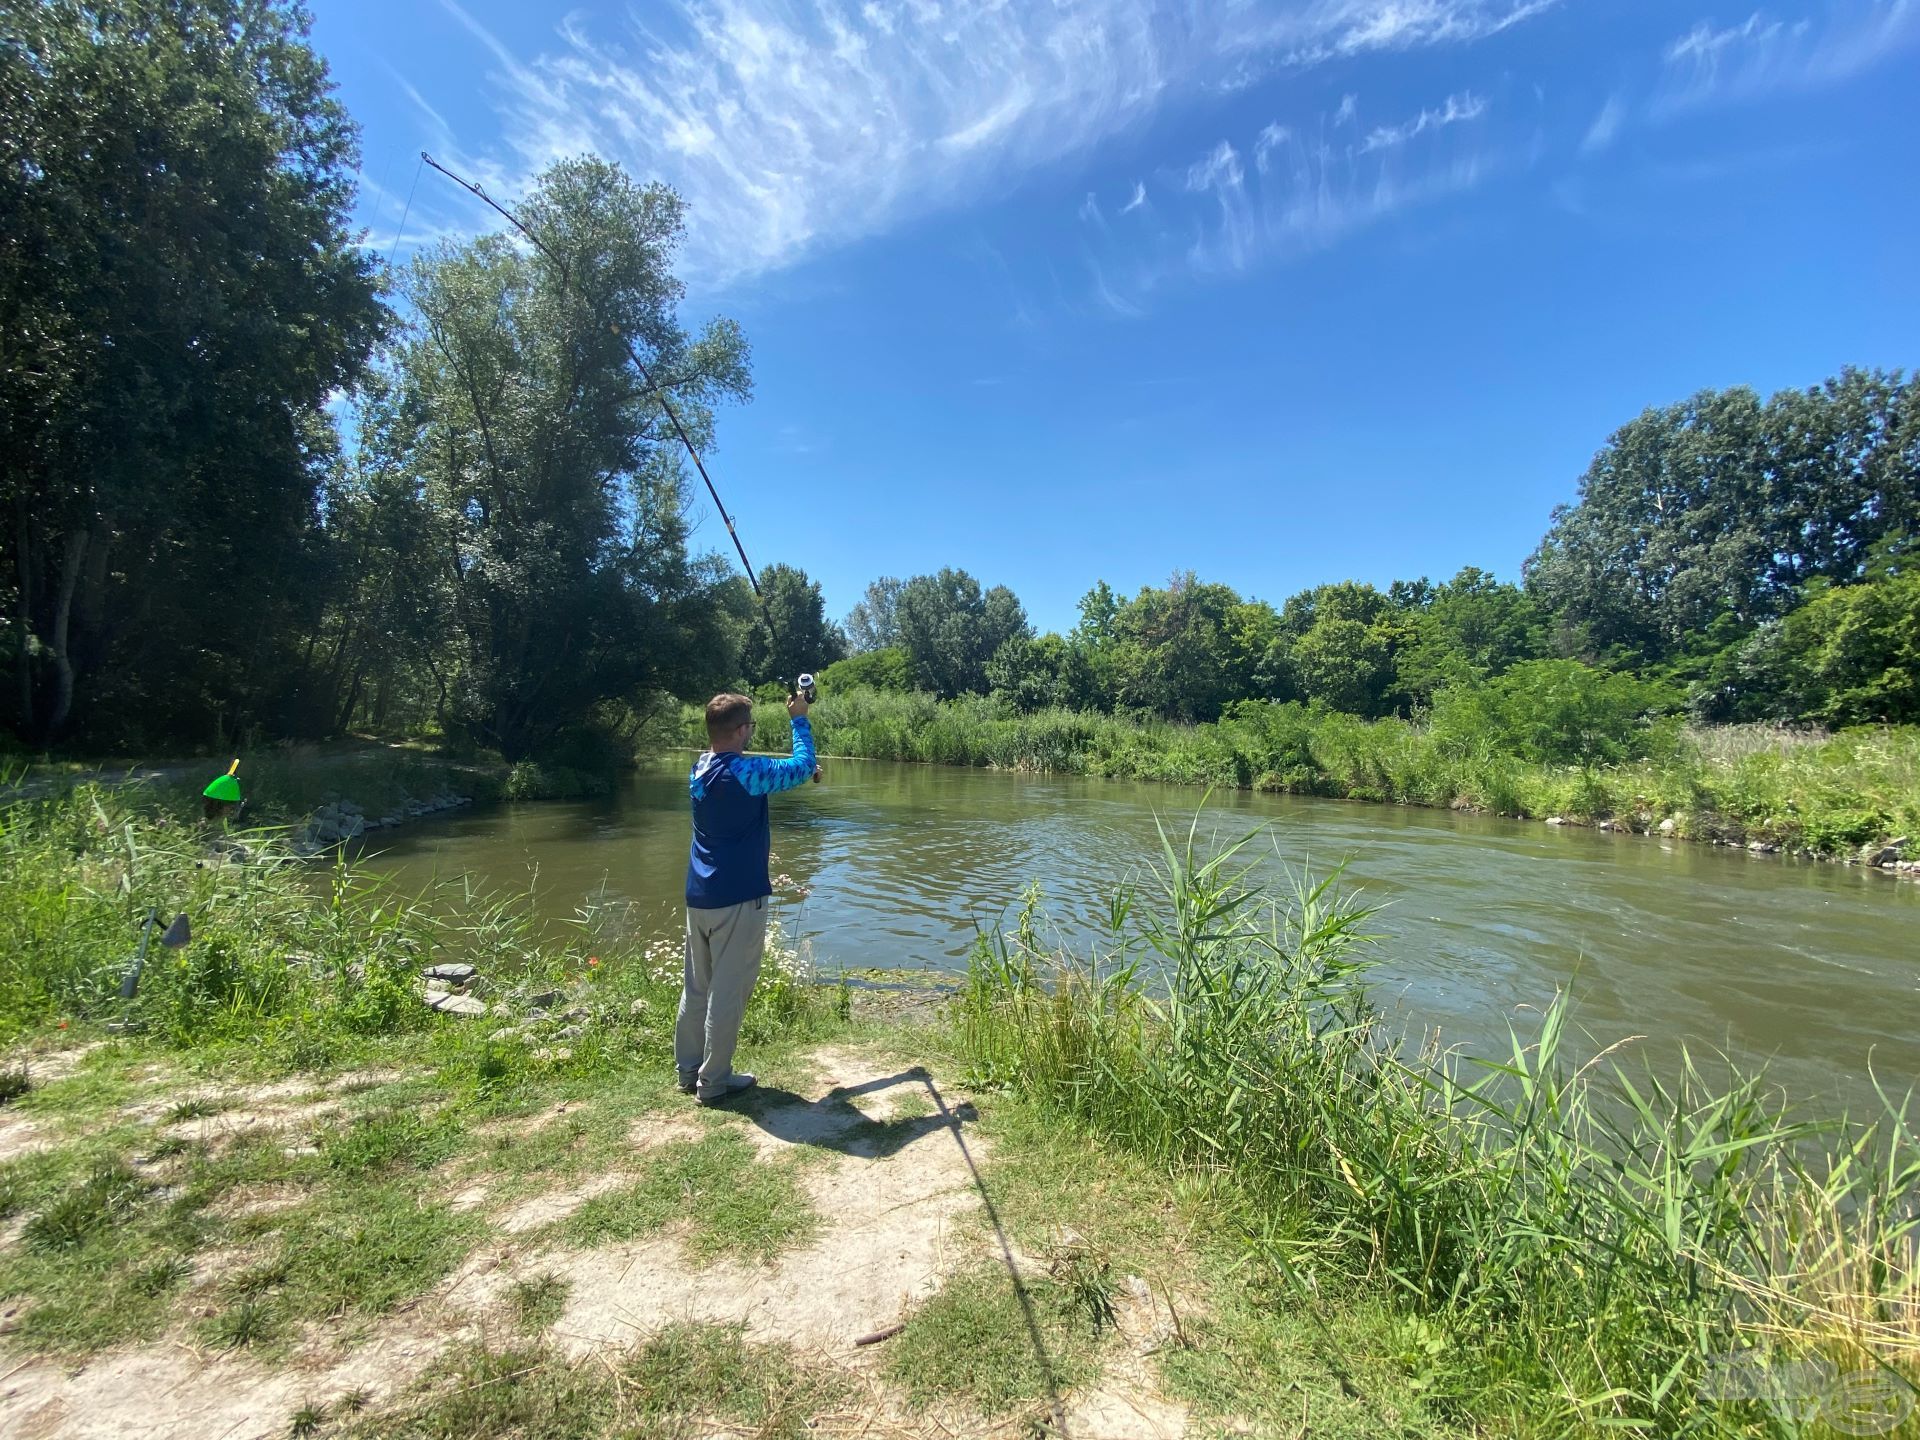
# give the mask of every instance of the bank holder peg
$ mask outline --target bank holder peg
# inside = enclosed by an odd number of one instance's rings
[[[150,908],[143,924],[140,943],[133,959],[120,984],[119,995],[122,1000],[130,1000],[135,997],[148,952],[150,939],[158,918],[158,911]],[[161,934],[160,941],[163,947],[175,950],[183,948],[192,940],[189,917],[183,912],[177,915]]]

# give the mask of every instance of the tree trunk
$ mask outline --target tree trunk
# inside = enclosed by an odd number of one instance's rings
[[[33,735],[35,731],[32,653],[31,597],[33,589],[31,570],[32,552],[29,513],[26,499],[23,493],[17,502],[17,596],[19,723],[22,735]]]
[[[75,673],[69,652],[69,632],[73,602],[89,540],[88,531],[75,531],[67,536],[61,566],[58,598],[50,647],[54,661],[56,686],[54,705],[46,726],[46,736],[50,738],[63,727],[71,712],[75,682]]]

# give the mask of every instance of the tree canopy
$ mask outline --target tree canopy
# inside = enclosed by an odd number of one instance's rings
[[[348,233],[358,138],[309,42],[303,8],[270,0],[51,0],[7,6],[0,74],[0,480],[13,537],[6,549],[16,643],[7,648],[18,728],[40,740],[74,730],[103,740],[216,728],[268,710],[289,684],[325,597],[318,492],[335,448],[323,405],[360,376],[385,322],[373,263]]]

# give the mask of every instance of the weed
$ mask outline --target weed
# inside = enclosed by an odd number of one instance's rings
[[[0,1069],[0,1104],[6,1104],[27,1094],[33,1088],[25,1065]]]
[[[260,1295],[245,1295],[200,1326],[202,1338],[213,1348],[228,1350],[271,1346],[286,1332],[286,1315],[272,1298]]]
[[[126,1218],[138,1203],[146,1188],[122,1161],[99,1168],[28,1221],[22,1237],[28,1247],[42,1252],[76,1248]]]
[[[326,1406],[313,1401],[306,1401],[296,1410],[289,1421],[289,1433],[298,1440],[318,1434],[328,1418]]]
[[[509,1292],[508,1303],[514,1315],[516,1326],[524,1334],[537,1334],[554,1324],[563,1313],[571,1284],[559,1275],[545,1274],[516,1281]]]
[[[219,1098],[208,1096],[193,1096],[176,1103],[166,1114],[164,1123],[173,1123],[216,1115],[229,1107],[229,1103]]]
[[[1022,934],[983,937],[954,1019],[956,1042],[975,1069],[1062,1120],[1107,1138],[1178,1177],[1193,1199],[1226,1207],[1239,1230],[1247,1277],[1313,1320],[1327,1366],[1348,1365],[1329,1341],[1339,1313],[1383,1289],[1399,1312],[1422,1323],[1371,1345],[1400,1355],[1397,1384],[1500,1410],[1512,1392],[1556,1429],[1607,1421],[1678,1433],[1712,1407],[1700,1398],[1716,1362],[1744,1346],[1782,1355],[1844,1352],[1853,1368],[1901,1364],[1915,1352],[1912,1194],[1920,1181],[1920,1146],[1905,1106],[1891,1101],[1877,1126],[1815,1126],[1779,1116],[1756,1076],[1713,1082],[1689,1057],[1675,1080],[1562,1064],[1565,998],[1546,1007],[1539,1031],[1485,1067],[1403,1055],[1380,1031],[1364,986],[1363,915],[1321,882],[1276,902],[1247,885],[1234,860],[1245,843],[1202,856],[1190,831],[1183,846],[1166,839],[1160,869],[1163,903],[1133,910],[1107,950],[1090,957],[1037,955]],[[1449,1335],[1474,1335],[1475,1378],[1463,1378]],[[1136,961],[1154,955],[1161,983],[1149,991]],[[1180,1361],[1197,1377],[1209,1360]]]

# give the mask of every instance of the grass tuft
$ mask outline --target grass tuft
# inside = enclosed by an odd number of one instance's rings
[[[26,1223],[22,1239],[29,1248],[44,1252],[75,1249],[129,1217],[144,1193],[144,1185],[123,1162],[116,1161],[94,1171],[84,1181],[65,1192]]]
[[[563,1313],[571,1282],[550,1272],[516,1281],[509,1292],[508,1301],[517,1328],[522,1334],[536,1335],[557,1322]]]

